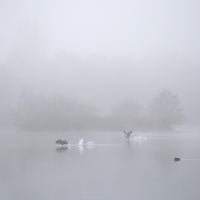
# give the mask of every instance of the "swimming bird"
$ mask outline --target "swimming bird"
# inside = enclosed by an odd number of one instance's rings
[[[132,130],[128,132],[125,132],[124,130],[125,136],[128,140],[130,137],[131,132],[132,134]]]
[[[68,145],[68,142],[66,140],[62,140],[60,139],[55,142],[58,144],[64,145],[64,144]]]
[[[59,143],[62,145],[66,144],[67,146],[68,144],[69,143],[65,140],[63,140]]]
[[[176,158],[175,156],[174,161],[180,161],[180,158]]]
[[[57,144],[61,144],[62,140],[60,139],[56,141]]]

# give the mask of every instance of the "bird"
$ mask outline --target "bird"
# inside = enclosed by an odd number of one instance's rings
[[[56,141],[57,144],[61,144],[62,140],[60,139]]]
[[[84,141],[82,138],[80,139],[79,140],[78,146],[82,146]]]
[[[64,145],[64,144],[68,145],[68,142],[66,140],[62,140],[60,139],[55,142],[58,144]]]
[[[125,136],[128,140],[130,137],[131,132],[132,134],[132,130],[128,132],[125,132],[124,130]]]
[[[60,144],[63,145],[65,144],[68,145],[68,142],[66,140],[62,140]]]
[[[174,161],[180,161],[180,158],[176,158],[175,156]]]

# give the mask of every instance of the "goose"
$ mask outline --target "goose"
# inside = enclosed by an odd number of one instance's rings
[[[124,130],[125,136],[128,140],[130,137],[131,132],[132,134],[132,130],[128,132],[125,132]]]

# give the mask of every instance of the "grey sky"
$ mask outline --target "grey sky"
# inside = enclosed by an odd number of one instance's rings
[[[149,56],[167,53],[182,55],[187,55],[196,58],[199,53],[199,38],[200,32],[199,27],[200,15],[199,11],[200,7],[200,2],[196,0],[185,1],[181,0],[168,0],[164,1],[156,0],[138,0],[134,1],[104,0],[89,1],[73,0],[74,1],[60,0],[55,1],[49,0],[32,1],[24,0],[0,0],[0,41],[1,45],[0,54],[0,59],[4,60],[13,46],[17,34],[23,26],[28,23],[38,23],[41,28],[42,33],[45,40],[51,53],[63,51],[70,53],[75,53],[81,55],[102,54],[108,56],[115,56],[141,58],[144,56]]]

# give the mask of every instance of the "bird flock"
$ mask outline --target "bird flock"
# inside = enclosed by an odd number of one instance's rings
[[[91,146],[95,145],[95,143],[91,141],[88,142],[84,144],[84,139],[81,138],[81,140],[80,138],[78,144],[71,144],[66,141],[67,140],[58,139],[56,142],[56,144],[58,144],[70,146],[84,146],[82,145]],[[136,136],[132,139],[136,141],[139,140],[146,140],[146,137],[142,137],[141,135],[137,136]],[[124,131],[124,132],[126,139],[130,139],[131,133],[132,135],[132,130],[128,132]]]
[[[94,146],[95,144],[94,142],[90,141],[84,144],[84,139],[81,138],[81,140],[80,138],[78,144],[71,144],[69,143],[65,140],[58,139],[56,142],[56,144],[58,144],[70,146]],[[140,135],[138,136],[136,136],[132,139],[135,141],[147,140],[145,139],[147,138]],[[125,138],[129,140],[132,133],[132,130],[128,132],[124,131],[123,131],[125,135]],[[180,161],[180,158],[175,157],[174,160],[175,161]]]
[[[60,139],[56,141],[56,144],[58,144],[70,146],[82,146],[86,145],[87,146],[92,146],[96,144],[94,142],[90,141],[85,144],[84,143],[84,139],[81,138],[81,140],[80,138],[78,144],[71,144],[66,141],[67,140],[62,140]]]

